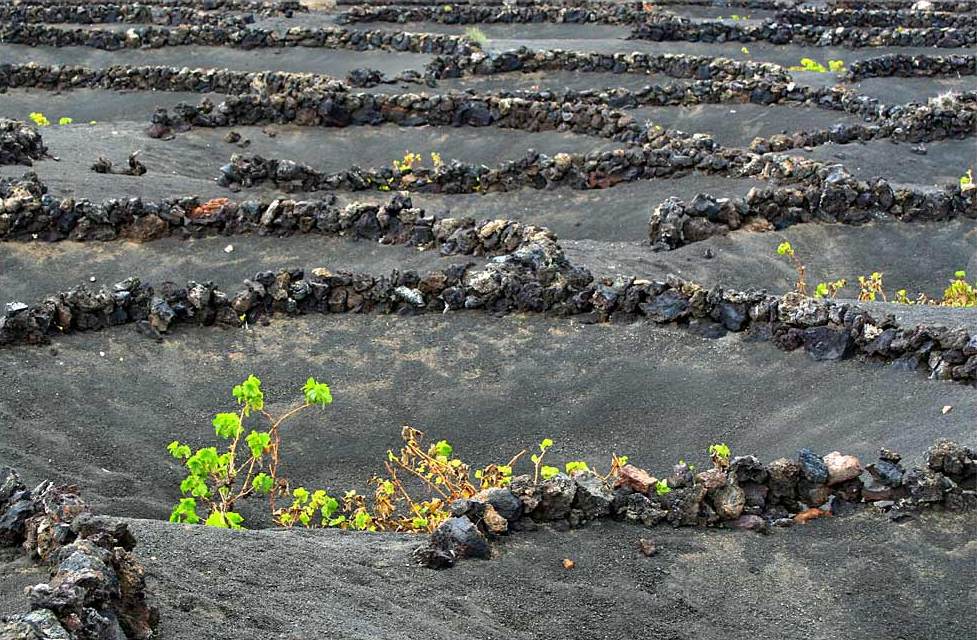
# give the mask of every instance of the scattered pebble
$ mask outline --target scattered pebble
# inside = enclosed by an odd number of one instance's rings
[[[648,539],[642,538],[639,541],[639,549],[642,554],[647,557],[652,557],[656,555],[658,550],[656,544],[652,541]]]
[[[223,250],[225,253],[229,254],[233,252],[234,251],[234,247],[232,244],[228,244]]]
[[[568,570],[572,570],[575,566],[575,562],[572,560],[567,558],[563,560],[562,564],[564,569]]]

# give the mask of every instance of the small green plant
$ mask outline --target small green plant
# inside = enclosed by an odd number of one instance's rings
[[[729,466],[729,462],[731,455],[731,449],[724,443],[717,443],[709,446],[708,451],[709,454],[715,467],[721,469],[725,469]]]
[[[666,479],[656,481],[655,490],[657,496],[662,496],[666,495],[672,491],[671,486],[670,488]]]
[[[431,152],[431,157],[432,163],[435,169],[441,168],[444,164],[440,153],[436,152]]]
[[[955,272],[954,277],[950,284],[944,291],[942,304],[945,306],[958,307],[972,307],[977,306],[977,282],[973,286],[966,281],[966,271],[960,270]]]
[[[824,65],[810,58],[802,58],[799,66],[797,65],[789,67],[789,70],[796,71],[803,71],[821,73],[827,72],[828,70]]]
[[[829,71],[833,73],[839,73],[845,71],[845,64],[843,60],[832,60],[828,59],[828,65]]]
[[[858,276],[858,280],[860,291],[858,301],[876,301],[877,297],[881,297],[882,301],[887,301],[883,283],[883,274],[880,272],[874,272],[868,276]]]
[[[741,49],[741,53],[742,53],[745,55],[750,55],[750,50],[745,46],[744,45]]]
[[[475,26],[467,27],[464,33],[465,37],[477,45],[481,48],[487,45],[488,39],[484,32],[479,28]]]
[[[208,512],[203,524],[225,528],[242,528],[243,518],[236,510],[238,502],[254,494],[267,495],[273,512],[275,495],[287,487],[287,483],[278,473],[281,443],[280,430],[285,422],[303,410],[315,407],[324,407],[333,402],[329,386],[310,377],[302,388],[304,403],[276,417],[266,411],[260,379],[251,374],[247,380],[233,388],[232,394],[240,406],[238,412],[217,413],[212,422],[216,436],[227,444],[221,453],[215,445],[194,450],[176,439],[166,447],[172,457],[182,462],[188,473],[179,487],[183,496],[171,513],[169,521],[196,524],[202,520],[196,509],[202,501]],[[252,430],[246,436],[244,422],[253,416],[262,418],[270,427],[265,431]]]
[[[62,126],[69,125],[73,123],[73,119],[69,117],[64,116],[60,118],[59,117],[58,124]]]
[[[46,116],[42,113],[38,112],[31,112],[28,117],[38,126],[42,127],[49,126],[50,122]]]
[[[795,251],[790,242],[784,241],[779,244],[777,250],[778,255],[787,256],[791,261],[797,272],[797,279],[795,283],[795,290],[802,295],[807,295],[806,274],[806,267],[797,257]]]
[[[276,512],[276,521],[280,526],[291,527],[297,524],[308,527],[312,526],[317,523],[313,520],[317,517],[319,526],[338,526],[345,521],[345,516],[333,517],[340,507],[340,502],[322,490],[317,490],[310,494],[303,486],[292,491],[293,501],[290,506]]]
[[[538,482],[541,476],[545,480],[559,473],[559,469],[555,467],[551,467],[543,465],[543,459],[549,448],[553,446],[553,440],[549,438],[545,438],[538,444],[539,454],[533,453],[530,458],[534,466],[534,482]]]
[[[831,282],[820,282],[816,285],[814,295],[815,298],[836,298],[839,291],[847,285],[847,280],[843,279],[839,279]]]
[[[973,177],[973,169],[969,169],[964,175],[960,177],[959,181],[960,187],[962,191],[966,191],[975,188],[975,185]]]
[[[587,463],[583,461],[570,461],[565,464],[565,468],[567,475],[572,475],[575,473],[589,473],[590,469]]]
[[[419,165],[423,159],[421,155],[410,151],[406,151],[403,159],[393,161],[394,168],[401,173],[410,173],[416,165]]]

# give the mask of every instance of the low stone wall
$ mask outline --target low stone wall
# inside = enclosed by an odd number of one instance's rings
[[[81,638],[147,640],[153,637],[159,618],[157,609],[147,603],[144,569],[133,552],[136,542],[126,523],[93,515],[81,499],[76,486],[56,486],[48,480],[29,490],[12,469],[4,467],[0,469],[0,546],[20,546],[34,559],[52,565],[50,582],[34,585],[26,590],[31,612],[9,616],[0,621],[0,637],[16,640]]]
[[[206,25],[169,28],[145,26],[132,28],[123,32],[100,29],[65,29],[47,25],[15,23],[0,25],[0,42],[33,46],[83,46],[109,50],[118,50],[128,48],[154,48],[191,45],[232,47],[245,49],[291,47],[303,47],[362,50],[382,50],[421,53],[444,54],[467,53],[477,47],[465,38],[440,34],[423,34],[394,31],[362,31],[337,28],[317,28],[293,27],[284,32],[260,28],[233,29]]]
[[[38,130],[22,122],[0,118],[0,165],[20,164],[30,166],[33,160],[39,160],[46,157],[47,149]]]
[[[708,289],[672,276],[660,283],[623,276],[595,279],[587,269],[571,265],[551,233],[538,229],[520,238],[517,249],[489,260],[484,266],[456,265],[422,275],[412,271],[396,271],[388,276],[314,269],[308,277],[302,269],[259,273],[232,296],[207,283],[189,282],[185,288],[166,282],[157,290],[133,277],[107,288],[91,289],[84,285],[50,296],[38,304],[9,303],[0,322],[0,345],[45,343],[50,336],[134,323],[143,332],[156,337],[178,324],[239,326],[270,314],[347,313],[386,313],[409,314],[478,309],[496,313],[535,312],[577,316],[588,322],[631,322],[644,319],[657,323],[712,323],[719,332],[746,332],[790,352],[801,348],[816,360],[839,360],[854,357],[916,369],[937,380],[953,380],[977,387],[977,337],[962,329],[929,326],[899,327],[890,316],[880,320],[855,305],[789,293],[780,297],[753,290]],[[478,224],[476,235],[504,230],[509,227]]]
[[[977,71],[977,56],[970,54],[954,54],[946,56],[892,54],[853,62],[848,68],[846,79],[853,81],[873,77],[946,77],[973,76]]]
[[[9,22],[54,24],[61,23],[84,24],[134,23],[175,26],[182,25],[205,24],[227,28],[242,28],[254,22],[254,15],[230,15],[196,10],[191,7],[180,7],[168,6],[156,7],[135,3],[113,4],[43,5],[0,4],[0,20]]]
[[[839,123],[828,129],[800,131],[790,134],[777,134],[768,138],[756,138],[751,142],[750,149],[758,153],[779,152],[797,148],[817,146],[830,142],[837,144],[886,138],[919,143],[952,138],[967,138],[977,134],[977,91],[931,100],[926,106],[912,103],[880,108],[875,115],[875,121],[870,124]]]
[[[864,466],[858,458],[835,451],[822,455],[802,448],[794,458],[781,458],[764,465],[754,455],[716,461],[710,469],[696,473],[685,463],[676,464],[662,479],[629,463],[606,479],[588,471],[557,475],[537,482],[529,475],[514,477],[508,487],[490,489],[450,504],[453,517],[444,522],[414,556],[432,568],[446,568],[465,558],[489,558],[493,554],[489,542],[519,531],[536,529],[537,523],[550,523],[562,528],[575,528],[595,520],[611,518],[650,528],[658,525],[738,528],[766,534],[771,527],[789,527],[822,517],[849,515],[868,506],[895,522],[923,511],[960,511],[977,509],[977,451],[941,438],[926,452],[924,466],[907,469],[900,454],[881,448],[878,461]],[[649,556],[656,552],[653,546],[640,550]]]
[[[899,46],[957,48],[977,44],[977,29],[934,28],[894,29],[877,27],[865,28],[843,26],[833,27],[798,25],[768,21],[758,25],[733,24],[716,21],[697,21],[671,16],[651,16],[634,28],[630,37],[634,39],[657,41],[725,42],[731,41],[740,42],[766,41],[775,44],[799,44],[819,46],[842,46],[851,48]]]
[[[725,175],[740,175],[750,161],[749,154],[733,149],[711,149],[713,142],[709,137],[684,142],[676,140],[665,146],[648,145],[609,152],[596,151],[585,154],[560,153],[552,157],[530,150],[520,159],[504,162],[494,167],[451,161],[437,168],[415,167],[408,172],[389,167],[374,169],[353,168],[335,173],[322,173],[307,165],[284,159],[266,159],[259,156],[232,156],[231,162],[221,167],[218,183],[233,190],[271,182],[279,189],[289,192],[388,190],[405,190],[422,193],[478,193],[511,191],[524,188],[547,189],[563,186],[575,189],[600,189],[635,180],[683,176],[695,171]]]
[[[159,108],[153,116],[148,135],[157,138],[194,127],[224,127],[273,123],[334,127],[394,124],[401,126],[447,126],[494,127],[527,131],[561,130],[634,144],[652,143],[661,146],[675,139],[692,137],[639,124],[629,115],[600,104],[503,98],[462,93],[434,94],[392,94],[335,92],[310,90],[297,95],[258,95],[250,94],[229,96],[218,106],[205,99],[195,106],[180,104],[171,112]]]
[[[784,68],[776,64],[681,54],[621,53],[610,54],[561,50],[537,50],[522,47],[513,50],[491,54],[476,52],[466,55],[434,58],[427,66],[427,74],[437,79],[505,73],[518,71],[527,72],[555,71],[602,72],[636,74],[661,74],[675,78],[705,80],[739,80],[759,76],[790,81],[790,77]]]
[[[943,190],[893,189],[884,178],[874,178],[867,181],[856,180],[840,165],[819,165],[812,178],[797,186],[753,188],[745,197],[719,198],[701,193],[687,203],[672,196],[654,209],[649,220],[649,240],[655,250],[669,250],[744,227],[757,218],[765,220],[779,230],[795,224],[817,221],[848,224],[862,224],[886,215],[904,222],[919,221],[939,221],[963,217],[977,220],[977,189],[964,190],[958,185],[946,186]]]
[[[441,4],[435,5],[415,6],[354,6],[337,17],[337,23],[348,24],[363,22],[390,22],[394,23],[433,22],[444,24],[541,23],[604,24],[616,25],[631,24],[637,21],[643,12],[628,5],[581,6],[571,7],[555,5],[505,6],[467,5]]]
[[[556,237],[545,228],[507,220],[484,220],[477,222],[472,218],[438,218],[414,207],[407,193],[397,193],[386,204],[352,203],[341,207],[334,197],[309,201],[275,200],[234,202],[224,199],[205,201],[196,197],[173,198],[156,202],[137,199],[111,199],[98,203],[82,199],[61,199],[45,196],[46,190],[33,174],[17,180],[0,178],[0,196],[4,201],[4,211],[0,215],[0,240],[11,241],[108,241],[120,238],[144,242],[168,236],[195,237],[210,235],[253,234],[282,236],[299,233],[368,240],[385,244],[403,244],[424,249],[437,249],[443,255],[493,256],[511,253],[530,242],[556,243]]]
[[[888,9],[841,9],[829,10],[804,8],[784,10],[778,13],[773,21],[799,25],[805,25],[829,27],[861,27],[917,28],[923,29],[938,28],[971,29],[977,26],[977,15],[956,13],[949,11],[918,11],[903,9],[896,10]]]
[[[849,10],[915,10],[920,0],[828,0],[827,5],[831,7],[837,7]],[[968,0],[929,0],[934,10],[945,12],[965,13],[973,11],[973,4]]]
[[[138,4],[156,7],[188,7],[203,11],[228,11],[251,12],[266,16],[277,15],[290,16],[294,13],[307,13],[309,9],[298,0],[141,0]],[[26,6],[49,6],[53,7],[62,6],[70,7],[85,6],[76,0],[17,0],[17,5]]]
[[[24,88],[54,90],[89,88],[125,91],[138,90],[233,94],[264,93],[298,95],[310,89],[335,92],[347,91],[348,87],[340,80],[324,75],[275,71],[249,72],[224,69],[193,69],[186,67],[114,65],[96,69],[74,65],[41,65],[30,64],[0,64],[0,92],[10,88]]]

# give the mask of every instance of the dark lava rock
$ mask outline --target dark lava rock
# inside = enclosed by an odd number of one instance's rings
[[[418,556],[429,566],[433,568],[445,568],[453,566],[457,560],[465,558],[473,558],[486,559],[490,557],[490,548],[485,538],[472,521],[466,518],[452,517],[441,524],[432,535],[428,547],[419,551]]]
[[[541,493],[540,502],[532,514],[536,520],[545,521],[561,520],[567,517],[574,502],[577,488],[576,482],[566,474],[560,473],[547,480],[543,481],[540,485]]]
[[[590,473],[576,474],[573,479],[577,483],[574,504],[574,508],[580,510],[584,519],[591,520],[610,515],[614,496],[610,488],[602,478]]]
[[[809,449],[801,449],[798,453],[798,461],[801,472],[808,481],[814,484],[825,484],[828,479],[828,468],[822,458]]]
[[[803,333],[803,343],[805,350],[817,361],[838,360],[846,358],[851,350],[853,343],[848,331],[841,329],[834,329],[824,326],[807,328]]]
[[[669,290],[657,296],[650,302],[640,304],[639,307],[644,314],[652,320],[658,323],[666,323],[679,320],[689,315],[689,303],[685,298],[675,291]]]

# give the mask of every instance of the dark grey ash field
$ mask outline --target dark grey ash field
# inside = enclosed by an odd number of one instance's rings
[[[0,505],[0,640],[289,639],[715,639],[958,638],[973,636],[977,595],[977,144],[977,5],[957,0],[669,0],[647,3],[618,0],[347,0],[303,5],[292,0],[153,0],[146,4],[72,0],[0,0]],[[549,465],[581,460],[606,472],[611,454],[627,454],[632,465],[603,484],[588,475],[509,485],[519,511],[492,529],[502,507],[480,494],[452,507],[455,522],[489,545],[486,559],[459,535],[276,527],[262,505],[242,505],[247,531],[168,522],[185,470],[166,451],[171,441],[211,445],[213,414],[236,406],[229,389],[252,373],[261,378],[269,411],[285,412],[309,375],[329,383],[334,401],[285,427],[282,468],[294,486],[367,493],[406,424],[453,443],[454,454],[479,469],[552,437]],[[953,280],[962,305],[902,304],[899,289],[940,301]],[[847,281],[833,299],[811,296],[819,282]],[[882,274],[884,294],[858,288],[874,271]],[[709,456],[714,443],[728,444],[733,456]],[[785,242],[805,267],[803,288]],[[643,468],[670,485],[644,484]]]

